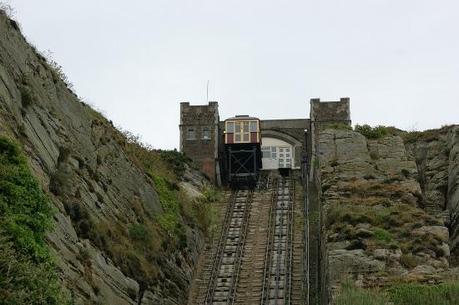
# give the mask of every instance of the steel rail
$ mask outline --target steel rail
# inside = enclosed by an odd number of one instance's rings
[[[280,178],[277,182],[276,188],[273,194],[268,229],[268,242],[266,248],[261,301],[261,305],[287,305],[291,303],[291,292],[293,252],[293,222],[294,180],[290,178]]]
[[[214,290],[213,284],[218,274],[218,266],[221,264],[222,254],[224,250],[224,240],[225,242],[229,224],[230,226],[232,212],[235,204],[236,198],[236,192],[233,193],[230,200],[232,204],[229,204],[225,213],[224,222],[218,243],[217,250],[214,256],[212,264],[211,275],[208,284],[207,292],[205,297],[204,304],[208,305],[210,300]]]
[[[249,206],[246,206],[242,231],[241,239],[239,244],[240,246],[238,249],[238,259],[236,263],[237,264],[235,269],[236,271],[233,276],[230,296],[229,300],[231,305],[235,303],[236,298],[235,298],[237,291],[237,287],[239,280],[240,273],[240,269],[245,248],[245,243],[247,235],[249,218],[250,216],[249,210],[253,194],[251,192],[248,196],[247,203]]]
[[[265,302],[267,288],[268,284],[266,283],[269,277],[268,275],[270,271],[271,252],[270,249],[272,245],[274,237],[274,233],[272,233],[273,227],[273,216],[275,209],[275,204],[277,197],[277,189],[276,193],[272,192],[268,223],[267,238],[267,244],[265,250],[264,268],[263,275],[263,281],[261,299],[261,303],[264,304]],[[272,183],[267,185],[269,190],[270,185],[277,184],[277,179],[274,179],[274,181],[268,181]]]

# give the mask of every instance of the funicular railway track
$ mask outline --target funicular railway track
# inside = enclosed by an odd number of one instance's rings
[[[224,223],[217,246],[217,250],[212,260],[212,265],[211,272],[203,305],[227,305],[234,304],[242,259],[244,252],[247,230],[250,214],[251,203],[253,194],[251,190],[239,190],[233,192],[231,202],[228,206],[224,219]]]
[[[294,189],[295,185],[294,180],[288,177],[279,177],[274,183],[275,190],[273,190],[272,203],[268,226],[268,239],[265,256],[265,263],[261,296],[261,305],[288,305],[292,304],[292,276],[293,254],[293,221]]]
[[[204,254],[201,266],[195,278],[188,305],[297,305],[304,304],[303,275],[303,232],[301,228],[303,216],[302,211],[296,208],[302,204],[301,194],[295,195],[295,187],[300,187],[294,173],[288,177],[284,177],[274,172],[261,176],[254,190],[242,190],[227,192],[221,206],[220,222],[212,243]]]

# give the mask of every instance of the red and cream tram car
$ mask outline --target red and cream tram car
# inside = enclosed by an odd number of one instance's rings
[[[232,185],[255,185],[262,165],[261,144],[260,119],[246,115],[239,115],[228,119],[224,123],[225,164],[225,168],[227,175],[228,182]]]

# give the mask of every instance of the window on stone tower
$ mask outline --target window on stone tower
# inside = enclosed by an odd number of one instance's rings
[[[209,140],[211,139],[211,135],[210,130],[208,127],[204,127],[202,130],[202,139],[205,140]]]
[[[187,131],[187,140],[195,140],[196,138],[196,133],[194,128],[188,128]]]

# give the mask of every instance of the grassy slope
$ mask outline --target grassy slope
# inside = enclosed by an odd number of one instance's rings
[[[65,304],[66,302],[58,282],[53,261],[45,241],[45,233],[51,229],[52,219],[52,208],[46,196],[30,171],[26,160],[17,145],[4,137],[0,137],[0,304]]]

